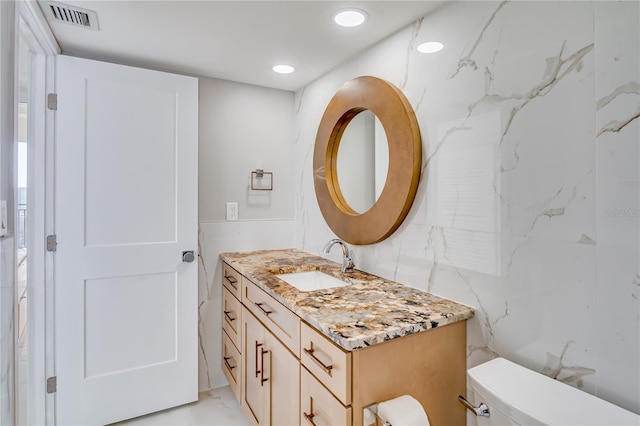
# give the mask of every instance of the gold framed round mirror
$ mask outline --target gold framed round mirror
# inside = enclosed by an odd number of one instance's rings
[[[399,227],[408,213],[415,197],[420,177],[422,157],[420,133],[415,114],[409,102],[400,90],[390,83],[376,77],[364,76],[349,81],[339,89],[330,101],[322,117],[316,137],[313,162],[315,190],[320,209],[328,225],[338,237],[350,243],[360,245],[375,243],[386,239]],[[384,185],[373,206],[364,212],[359,212],[350,206],[341,189],[338,174],[338,154],[340,142],[347,127],[354,117],[367,109],[379,119],[384,131],[388,145],[388,168]],[[341,176],[346,172],[342,165]]]

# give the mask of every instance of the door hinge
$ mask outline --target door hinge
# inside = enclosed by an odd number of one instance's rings
[[[49,93],[47,96],[47,106],[49,110],[57,110],[57,94],[55,93]]]
[[[46,387],[48,395],[49,394],[56,393],[57,389],[57,376],[55,376],[47,378]]]
[[[49,252],[55,252],[57,249],[57,237],[54,233],[53,235],[48,235],[46,238],[46,250]]]

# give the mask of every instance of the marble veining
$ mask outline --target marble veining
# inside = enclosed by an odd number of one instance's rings
[[[503,0],[494,11],[486,22],[472,47],[467,54],[460,58],[458,62],[456,71],[452,74],[450,78],[456,77],[461,70],[465,67],[470,67],[474,70],[477,70],[478,66],[475,60],[471,59],[480,42],[482,41],[483,35],[491,25],[499,11],[508,3],[508,0]]]
[[[596,104],[598,112],[599,111],[614,101],[624,96],[640,95],[640,83],[636,81],[632,81],[619,86],[606,96],[598,100]],[[597,136],[600,136],[606,132],[619,133],[621,130],[640,117],[640,103],[636,102],[636,111],[631,113],[630,112],[630,117],[626,117],[622,119],[614,119],[603,125],[601,129],[598,132]]]
[[[0,237],[0,425],[11,425],[15,416],[14,406],[16,398],[14,391],[15,371],[14,359],[15,341],[14,335],[15,321],[15,295],[13,283],[14,247],[14,238],[10,236]]]
[[[640,111],[635,114],[627,119],[621,120],[620,121],[616,120],[611,121],[604,126],[598,133],[598,137],[599,136],[604,133],[609,132],[619,133],[621,130],[635,120],[640,117]]]
[[[392,281],[358,270],[343,274],[338,263],[295,249],[277,250],[267,250],[239,253],[222,253],[220,257],[254,283],[346,350],[355,350],[392,339],[470,318],[475,314],[471,307]],[[348,282],[349,286],[306,292],[302,292],[274,275],[281,274],[317,270]]]
[[[584,376],[594,374],[595,369],[578,366],[565,365],[564,358],[567,350],[573,341],[568,341],[565,345],[560,356],[547,352],[547,362],[542,372],[550,377],[575,386],[581,389],[583,388],[583,380]]]
[[[206,291],[206,295],[199,296],[198,311],[198,332],[199,354],[199,364],[205,368],[199,368],[199,375],[200,389],[212,389],[212,384],[210,374],[209,361],[207,357],[206,343],[207,339],[205,337],[208,333],[207,325],[203,311],[208,307],[208,303],[212,300],[210,285],[210,279],[207,266],[202,255],[203,251],[203,233],[201,224],[199,222],[198,227],[198,253],[199,275],[199,292],[202,292],[203,286]],[[200,280],[204,282],[204,285],[200,284]],[[201,383],[206,381],[206,383]]]

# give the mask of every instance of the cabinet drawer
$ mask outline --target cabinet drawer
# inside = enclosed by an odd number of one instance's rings
[[[222,325],[228,336],[238,350],[241,352],[241,346],[242,338],[241,334],[242,330],[241,323],[241,303],[229,291],[226,287],[223,287],[223,312]]]
[[[239,301],[241,298],[241,274],[231,267],[227,263],[223,262],[222,279],[223,284]]]
[[[222,369],[228,381],[230,386],[238,401],[241,401],[241,381],[242,375],[241,371],[242,367],[242,361],[240,353],[231,341],[228,335],[223,330],[222,334],[223,338],[222,339]]]
[[[242,303],[279,339],[299,358],[300,356],[300,318],[276,300],[247,279],[242,279]]]
[[[302,364],[322,383],[345,405],[351,404],[351,353],[344,351],[320,333],[305,323],[302,323],[301,330],[301,352],[300,356]]]
[[[300,425],[323,426],[336,426],[343,425],[348,426],[352,424],[351,407],[345,407],[304,368],[301,368],[301,382],[300,405],[301,409],[300,420]]]

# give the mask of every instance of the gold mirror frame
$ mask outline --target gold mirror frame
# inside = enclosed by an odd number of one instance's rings
[[[416,194],[420,177],[422,157],[420,131],[413,109],[401,91],[390,83],[376,77],[362,76],[348,82],[338,90],[329,103],[321,120],[316,138],[313,163],[315,192],[322,213],[327,223],[336,235],[347,242],[358,245],[370,244],[382,241],[394,233],[408,214]],[[384,127],[388,142],[389,154],[389,167],[386,181],[380,196],[371,209],[361,214],[353,210],[345,200],[340,189],[337,172],[337,152],[342,135],[350,121],[363,110],[370,110],[376,115]]]

